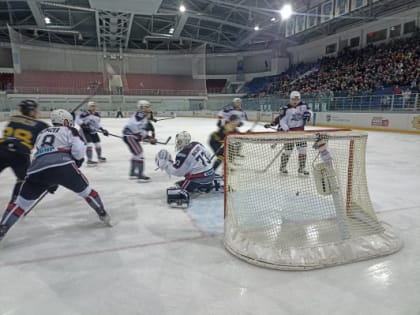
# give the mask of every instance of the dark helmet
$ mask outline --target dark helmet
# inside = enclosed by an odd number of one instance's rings
[[[139,111],[135,113],[135,119],[138,121],[140,121],[146,117],[146,113],[142,111]]]
[[[240,119],[240,117],[238,115],[232,114],[229,119],[229,121],[239,121]]]
[[[18,110],[24,115],[28,116],[32,110],[37,110],[38,106],[38,105],[35,101],[31,100],[22,100],[18,105]]]

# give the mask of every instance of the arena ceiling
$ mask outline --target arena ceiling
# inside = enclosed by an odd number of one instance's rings
[[[284,24],[279,17],[279,10],[286,1],[282,0],[272,1],[264,0],[106,0],[0,0],[0,40],[9,41],[7,25],[30,37],[51,42],[77,46],[96,47],[104,51],[119,52],[131,49],[146,49],[161,50],[184,49],[191,50],[203,44],[211,51],[218,52],[268,48],[276,44],[291,44],[284,37]],[[409,5],[419,0],[383,0],[377,8],[369,6],[369,11],[362,13],[368,18],[374,19],[379,13],[386,10],[387,4],[392,9],[399,5]],[[314,31],[324,34],[333,32],[341,24],[358,22],[350,19],[346,22],[340,21],[321,26]],[[309,7],[319,0],[293,0],[294,7]],[[294,40],[303,41],[309,34],[303,34]],[[185,12],[180,12],[179,8],[181,4],[185,5]]]

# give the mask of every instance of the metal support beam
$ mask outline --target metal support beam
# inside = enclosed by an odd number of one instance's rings
[[[46,26],[45,22],[44,17],[41,11],[40,12],[39,4],[37,1],[33,0],[27,0],[27,3],[33,15],[38,27],[44,27]]]
[[[173,38],[177,39],[180,36],[183,29],[188,19],[188,16],[183,14],[182,14],[179,19],[177,23],[173,34]]]
[[[132,26],[134,18],[134,14],[131,14],[129,19],[127,32],[126,36],[125,45],[124,44],[125,49],[127,49],[129,44],[129,41],[131,33]]]

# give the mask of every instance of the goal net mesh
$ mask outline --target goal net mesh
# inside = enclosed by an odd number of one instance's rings
[[[346,263],[389,254],[399,250],[403,244],[387,224],[379,221],[372,206],[368,190],[365,168],[367,133],[352,131],[319,131],[315,132],[265,133],[230,134],[225,139],[225,246],[233,254],[251,263],[279,269],[311,269]],[[288,172],[281,172],[281,167]]]

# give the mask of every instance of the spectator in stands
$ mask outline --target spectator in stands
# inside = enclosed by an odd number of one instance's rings
[[[401,89],[398,84],[396,85],[395,86],[393,90],[393,94],[395,95],[398,95],[402,93]]]

